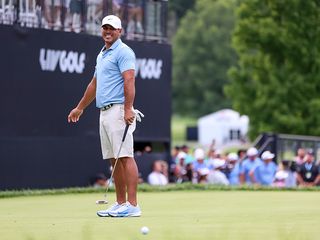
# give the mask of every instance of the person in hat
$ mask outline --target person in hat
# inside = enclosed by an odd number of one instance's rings
[[[252,177],[252,182],[259,185],[271,186],[274,180],[274,177],[277,171],[277,166],[273,161],[275,155],[269,151],[266,151],[262,153],[261,157],[263,161],[263,163],[255,167],[250,173],[251,179]]]
[[[96,98],[96,105],[100,110],[100,136],[103,159],[110,159],[113,166],[115,166],[114,174],[114,178],[116,194],[116,203],[106,210],[97,212],[98,216],[103,217],[113,216],[114,217],[137,217],[141,215],[141,211],[137,201],[138,170],[133,153],[133,135],[136,125],[136,114],[133,105],[135,94],[135,65],[136,59],[135,54],[131,48],[122,42],[120,38],[122,31],[121,19],[114,15],[109,15],[103,18],[101,26],[101,34],[104,44],[96,60],[95,72],[91,81],[88,85],[82,98],[74,109],[72,109],[68,116],[68,122],[78,122],[86,107]],[[118,153],[126,125],[130,125],[119,155],[119,161],[115,164]]]
[[[211,170],[207,177],[207,180],[208,184],[223,185],[229,185],[229,182],[226,176],[222,171],[222,170],[225,166],[225,161],[223,160],[217,160],[214,162],[213,169],[214,170]]]
[[[319,168],[314,161],[314,156],[312,150],[308,150],[305,157],[304,162],[303,164],[297,166],[297,179],[298,185],[303,186],[315,186],[319,184],[320,183],[320,179]]]
[[[190,171],[190,166],[192,166],[192,164],[190,163],[186,164],[185,161],[187,157],[187,155],[185,152],[181,151],[177,154],[176,163],[174,166],[173,171],[175,177],[173,182],[180,183],[193,180],[192,179],[192,176],[190,177],[187,176],[188,170],[188,166]],[[192,174],[192,168],[191,170],[191,176]]]
[[[282,160],[278,170],[275,175],[274,181],[272,185],[272,186],[277,187],[287,187],[287,188],[296,186],[296,178],[295,169],[293,166],[295,162],[293,161],[288,160],[284,159],[285,160]]]
[[[253,183],[250,174],[250,172],[258,166],[262,164],[262,162],[260,158],[258,156],[258,150],[254,147],[252,147],[248,149],[246,153],[247,154],[247,158],[242,162],[240,170],[240,183],[242,184],[246,184],[250,185]]]
[[[230,185],[239,185],[240,183],[240,168],[239,157],[237,153],[229,153],[227,156],[227,163],[228,161],[227,168],[227,175]]]
[[[206,178],[206,176],[209,170],[209,166],[207,164],[205,160],[205,153],[203,149],[202,148],[198,148],[194,150],[194,155],[195,161],[191,164],[193,164],[194,182],[200,183],[200,179],[202,182],[206,181],[202,179]]]

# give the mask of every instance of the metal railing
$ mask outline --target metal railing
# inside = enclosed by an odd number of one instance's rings
[[[17,24],[23,27],[42,28],[63,31],[70,31],[78,33],[82,32],[94,35],[100,35],[100,27],[102,19],[105,15],[113,14],[119,16],[122,20],[123,30],[123,34],[126,39],[139,40],[146,40],[162,42],[167,42],[167,16],[168,4],[167,0],[0,0],[0,24],[6,24],[10,25]]]
[[[301,148],[309,149],[313,151],[315,160],[318,161],[320,160],[320,137],[314,136],[293,135],[289,134],[282,134],[264,133],[259,136],[253,145],[258,149],[260,154],[264,151],[269,150],[276,154],[276,159],[278,162],[282,160],[294,160],[294,158],[298,149]]]

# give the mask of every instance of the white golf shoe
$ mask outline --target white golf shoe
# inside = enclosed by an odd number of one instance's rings
[[[114,209],[116,210],[110,211],[108,212],[110,217],[140,217],[141,215],[141,210],[139,206],[138,205],[136,206],[131,205],[128,201],[127,203],[121,205],[121,207]]]
[[[109,212],[114,211],[115,211],[123,205],[124,204],[120,204],[122,205],[118,204],[118,202],[115,202],[114,204],[107,209],[105,210],[101,210],[97,212],[97,215],[100,217],[109,217]]]

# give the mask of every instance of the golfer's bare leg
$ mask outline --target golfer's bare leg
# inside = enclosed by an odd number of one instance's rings
[[[125,157],[120,159],[123,164],[124,170],[126,178],[127,193],[128,195],[128,201],[131,205],[136,206],[137,204],[137,195],[138,175],[138,169],[135,161],[134,158],[130,157]]]
[[[118,161],[114,171],[114,176],[113,174],[114,179],[116,195],[116,200],[118,203],[119,204],[125,203],[126,201],[126,183],[125,172],[121,159],[118,159]],[[115,158],[110,161],[112,162],[112,166],[114,166],[115,162]]]

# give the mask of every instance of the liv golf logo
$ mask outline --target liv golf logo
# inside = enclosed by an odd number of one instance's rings
[[[39,61],[41,66],[42,71],[54,71],[58,68],[61,72],[78,73],[79,74],[83,73],[85,66],[85,60],[86,56],[85,53],[81,53],[70,51],[68,52],[64,50],[57,50],[45,49],[41,48],[40,51]]]
[[[162,71],[162,64],[163,64],[162,60],[153,59],[149,58],[151,59],[142,58],[144,59],[137,59],[136,62],[136,75],[141,75],[139,76],[143,79],[160,79],[160,78]]]
[[[56,71],[57,69],[64,73],[67,72],[72,73],[76,73],[80,74],[84,72],[85,64],[86,53],[80,53],[72,51],[59,50],[45,49],[41,48],[40,51],[39,60],[41,67],[42,71]],[[162,72],[163,61],[161,59],[147,58],[136,58],[136,76],[140,76],[142,80],[143,79],[156,79],[156,80],[160,79]]]

